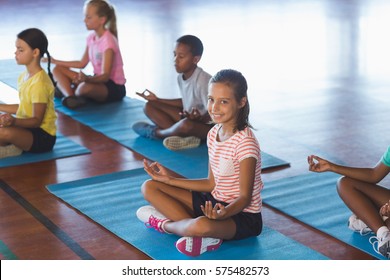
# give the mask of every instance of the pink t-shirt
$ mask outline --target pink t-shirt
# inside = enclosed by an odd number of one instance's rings
[[[117,38],[107,29],[104,34],[99,38],[97,37],[95,32],[91,33],[87,38],[87,43],[89,59],[93,66],[95,76],[102,73],[102,67],[103,53],[108,49],[112,49],[114,53],[113,59],[113,63],[110,75],[110,79],[116,83],[120,85],[124,85],[126,81],[123,68],[123,62],[118,43]]]
[[[247,127],[243,130],[236,133],[226,141],[222,142],[217,141],[217,136],[220,125],[217,124],[209,131],[207,141],[210,166],[214,176],[215,182],[215,187],[211,193],[215,199],[228,203],[232,202],[239,196],[240,190],[239,178],[240,172],[240,162],[245,159],[251,157],[257,159],[255,174],[254,184],[253,188],[252,199],[249,206],[242,211],[246,212],[257,213],[261,211],[262,201],[260,193],[263,188],[263,183],[261,177],[261,156],[259,144],[251,129]]]

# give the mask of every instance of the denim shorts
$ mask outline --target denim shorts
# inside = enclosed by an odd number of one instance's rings
[[[258,236],[262,231],[263,224],[262,220],[262,216],[261,212],[257,213],[241,212],[231,217],[236,225],[236,232],[234,236],[231,240],[238,240],[254,236]],[[213,206],[217,203],[220,203],[226,206],[228,204],[224,202],[217,201],[210,193],[196,192],[192,192],[192,199],[195,217],[204,216],[200,206],[205,204],[206,201],[211,201]]]

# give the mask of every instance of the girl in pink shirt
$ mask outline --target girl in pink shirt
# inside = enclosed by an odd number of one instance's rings
[[[259,144],[251,129],[248,119],[249,111],[249,105],[247,95],[247,83],[241,73],[234,70],[221,70],[211,78],[209,85],[208,104],[208,112],[215,125],[208,134],[207,140],[209,153],[209,174],[207,178],[191,180],[176,177],[157,162],[149,163],[144,160],[144,169],[152,177],[141,186],[144,197],[151,205],[141,207],[137,212],[137,217],[148,226],[164,233],[170,233],[182,236],[176,243],[176,247],[180,252],[190,256],[197,256],[207,251],[216,250],[221,245],[223,240],[236,240],[259,235],[262,230],[262,221],[261,210],[262,202],[260,194],[263,187],[261,176],[261,160]]]
[[[85,104],[87,99],[91,99],[100,103],[103,103],[122,100],[126,94],[125,83],[126,82],[124,74],[122,57],[120,51],[117,38],[116,17],[114,8],[107,1],[101,0],[89,0],[85,2],[84,10],[85,16],[84,20],[88,30],[94,30],[87,38],[87,45],[83,56],[80,61],[62,61],[52,58],[52,63],[57,64],[53,71],[54,78],[57,82],[56,97],[63,97],[62,102],[64,106],[71,108],[76,108]],[[83,69],[90,62],[92,63],[94,74],[91,76],[85,75],[82,71],[76,72],[69,68],[76,68]]]

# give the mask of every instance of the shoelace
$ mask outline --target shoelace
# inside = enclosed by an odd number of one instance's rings
[[[363,236],[368,235],[372,233],[371,229],[368,227],[364,228],[362,228],[359,232],[360,235]],[[364,231],[368,229],[368,231],[364,232]]]
[[[155,134],[156,126],[148,124],[145,124],[143,128],[146,132],[146,137],[149,138],[153,139],[156,138]]]
[[[374,251],[379,254],[381,255],[383,254],[379,252],[379,247],[378,249],[379,243],[379,238],[378,240],[377,236],[373,236],[369,238],[370,245],[371,244],[372,244]],[[390,258],[390,254],[388,251],[385,256],[385,257]]]
[[[149,221],[145,223],[146,227],[151,228],[153,228],[158,231],[162,233],[165,233],[164,229],[162,227],[163,223],[168,219],[159,219],[153,216],[150,216],[149,219]]]
[[[350,229],[355,231],[359,233],[362,236],[364,236],[372,233],[371,229],[367,226],[364,228],[359,229],[361,230],[357,230],[352,227],[350,227]]]
[[[377,246],[378,248],[379,238],[378,240],[377,236],[373,236],[369,238],[369,240],[370,244],[374,247],[373,248],[376,253],[381,254],[378,249]]]
[[[148,128],[147,137],[152,139],[155,138],[156,138],[156,137],[155,133],[156,134],[155,130],[156,130],[154,126],[151,126]]]

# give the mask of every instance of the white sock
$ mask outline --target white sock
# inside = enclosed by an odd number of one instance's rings
[[[390,232],[390,230],[386,227],[388,226],[383,226],[378,229],[376,234],[378,238],[379,239],[383,238],[386,234]]]
[[[168,219],[164,219],[166,220],[162,221],[161,228],[164,232],[168,234],[173,234],[169,232],[165,229],[165,226],[166,222],[172,222]]]

